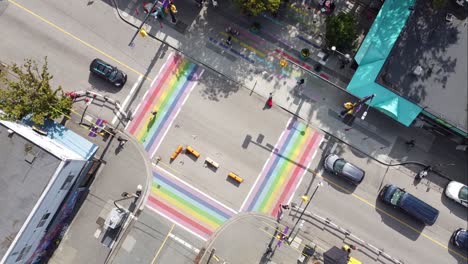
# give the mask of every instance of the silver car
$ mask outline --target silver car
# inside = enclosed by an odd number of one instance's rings
[[[324,165],[325,169],[346,180],[355,185],[361,183],[365,175],[365,171],[354,165],[339,157],[335,154],[330,154],[325,158]]]

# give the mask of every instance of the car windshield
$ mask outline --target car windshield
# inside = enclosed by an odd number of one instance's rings
[[[467,186],[463,186],[460,190],[459,195],[459,199],[462,200],[467,201],[468,199],[468,188]]]
[[[338,159],[334,164],[334,171],[338,172],[342,172],[343,170],[344,165],[345,167],[346,162],[342,159]]]
[[[399,189],[397,189],[394,193],[391,199],[391,204],[394,205],[398,205],[400,200],[402,196],[405,192]]]
[[[112,71],[111,70],[108,76],[109,80],[114,81],[116,78],[118,72],[116,68],[113,68]]]

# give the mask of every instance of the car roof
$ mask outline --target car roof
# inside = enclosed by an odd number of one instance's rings
[[[342,173],[344,176],[356,182],[360,182],[363,180],[365,173],[363,170],[352,164],[348,162],[347,161],[343,168]]]
[[[412,195],[407,193],[400,199],[400,206],[406,211],[415,217],[427,224],[430,225],[434,224],[439,215],[439,211],[423,201]]]

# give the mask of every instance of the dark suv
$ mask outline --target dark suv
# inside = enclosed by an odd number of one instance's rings
[[[96,58],[91,62],[90,67],[90,72],[111,83],[118,88],[123,87],[127,80],[127,75],[119,69],[118,68],[107,63],[100,59]]]

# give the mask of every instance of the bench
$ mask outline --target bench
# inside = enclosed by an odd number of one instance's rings
[[[236,174],[232,172],[231,171],[228,175],[228,177],[234,180],[239,183],[242,183],[243,182],[243,178],[242,178]]]
[[[181,153],[183,149],[182,145],[179,145],[176,149],[172,154],[170,159],[173,160],[175,160],[180,153]]]
[[[201,157],[200,156],[200,153],[195,150],[190,146],[187,146],[186,148],[186,152],[190,153],[192,155],[197,158]]]
[[[205,161],[206,163],[213,167],[217,169],[219,168],[219,164],[210,158],[208,156]]]

